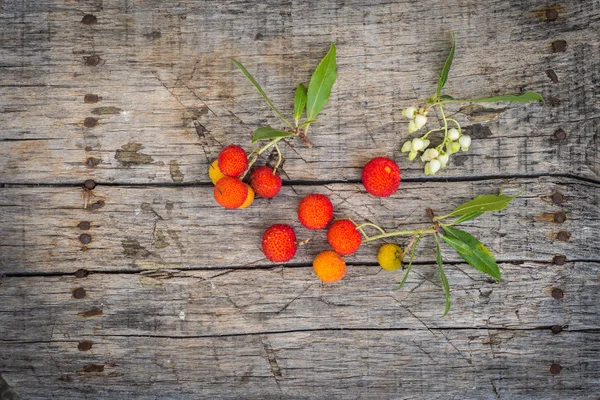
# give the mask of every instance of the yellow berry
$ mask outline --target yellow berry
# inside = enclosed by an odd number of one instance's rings
[[[221,172],[221,171],[218,164],[218,160],[216,160],[210,165],[209,170],[209,176],[214,185],[215,184],[221,179],[226,176]]]
[[[247,197],[245,201],[242,205],[237,208],[241,208],[240,209],[246,208],[251,205],[254,199],[255,195],[254,191],[251,186],[246,184],[246,185],[248,188],[248,193]]]
[[[391,271],[398,269],[402,265],[403,254],[402,250],[399,245],[393,244],[385,244],[380,247],[378,254],[377,259],[381,267],[384,269]]]

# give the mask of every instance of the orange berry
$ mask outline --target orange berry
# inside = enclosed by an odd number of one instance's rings
[[[247,197],[244,203],[240,206],[237,208],[243,209],[248,207],[253,203],[255,196],[254,190],[248,185],[246,184],[248,191]]]
[[[282,180],[277,174],[273,174],[273,170],[266,166],[262,166],[253,170],[250,177],[251,184],[257,195],[258,195],[264,198],[272,198],[278,194],[282,185]]]
[[[313,261],[313,268],[315,273],[320,280],[327,283],[335,282],[341,280],[345,274],[346,270],[346,264],[343,258],[334,251],[330,250],[326,250],[318,254]]]
[[[362,170],[362,183],[366,190],[371,194],[378,197],[387,197],[396,192],[400,184],[401,178],[401,174],[400,169],[396,163],[390,159],[382,157],[377,157],[368,162]]]
[[[274,262],[286,262],[292,259],[295,254],[297,249],[296,236],[293,230],[289,225],[279,224],[275,224],[270,227],[264,232],[262,242],[262,250],[268,259]]]
[[[347,220],[339,220],[334,222],[330,227],[327,234],[327,240],[336,252],[341,255],[349,255],[357,251],[362,242],[362,236],[352,221],[345,219]]]
[[[218,157],[218,165],[222,173],[227,176],[234,177],[238,177],[245,171],[248,166],[248,161],[246,152],[239,146],[235,145],[229,145],[221,151]]]
[[[248,186],[237,178],[228,177],[224,177],[217,182],[214,188],[214,196],[217,202],[224,207],[230,209],[234,209],[239,207],[244,204],[244,203],[248,197]]]
[[[223,174],[219,168],[218,163],[218,159],[213,161],[209,168],[209,171],[208,171],[211,181],[215,184],[221,179],[227,175]]]
[[[333,216],[333,206],[330,200],[327,196],[320,194],[312,194],[303,198],[300,202],[298,208],[298,218],[302,225],[309,229],[316,230],[325,228],[331,220]]]

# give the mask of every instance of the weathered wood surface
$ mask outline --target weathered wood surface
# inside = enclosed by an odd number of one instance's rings
[[[159,1],[68,4],[46,0],[33,2],[3,1],[1,10],[2,32],[0,86],[2,182],[79,182],[91,177],[100,182],[139,183],[207,182],[206,169],[223,144],[236,143],[249,147],[251,131],[264,124],[280,125],[257,93],[225,57],[235,57],[244,62],[283,110],[290,114],[295,84],[307,79],[332,40],[338,44],[339,77],[330,102],[318,124],[313,124],[313,150],[293,141],[285,146],[284,177],[294,180],[357,180],[363,165],[373,156],[386,155],[397,158],[406,177],[422,177],[421,167],[397,153],[406,136],[407,122],[400,117],[400,109],[430,96],[449,46],[449,29],[455,30],[458,40],[457,54],[447,91],[459,99],[536,89],[547,98],[546,104],[450,107],[458,120],[473,131],[474,142],[468,157],[459,154],[440,176],[461,177],[468,175],[565,174],[597,179],[600,168],[597,139],[600,114],[598,98],[600,7],[596,1],[567,1],[558,7],[559,19],[550,22],[545,15],[547,1],[454,1],[445,3],[404,1],[268,2],[260,5],[245,1],[164,3]],[[556,51],[551,44],[558,39],[567,43],[565,51]],[[85,94],[98,96],[94,104],[84,102]],[[557,141],[555,134],[561,128],[567,137]],[[87,12],[97,19],[80,22]]]
[[[599,148],[600,2],[567,0],[550,5],[544,1],[344,1],[96,2],[3,0],[0,9],[0,399],[71,399],[324,398],[357,399],[593,399],[600,390],[600,344]],[[425,206],[442,213],[480,193],[517,193],[526,184],[528,190],[503,212],[486,215],[466,226],[496,254],[504,280],[495,284],[443,249],[453,305],[449,315],[440,319],[444,299],[430,244],[426,240],[404,289],[392,290],[401,275],[380,270],[375,261],[378,244],[365,245],[350,258],[347,278],[333,285],[321,285],[312,273],[311,259],[326,247],[325,232],[310,232],[296,222],[296,207],[302,195],[317,192],[331,196],[337,216],[375,222],[389,229],[406,228],[426,220]],[[225,143],[248,145],[252,130],[264,124],[279,125],[269,109],[226,57],[234,56],[246,64],[279,107],[290,113],[295,84],[306,80],[332,40],[338,45],[339,77],[319,123],[312,126],[312,150],[292,141],[284,147],[284,179],[291,180],[271,202],[259,198],[249,210],[227,211],[215,205],[206,170]],[[447,88],[456,98],[535,90],[545,95],[546,104],[490,105],[449,110],[475,137],[468,155],[460,155],[434,179],[397,152],[407,136],[401,109],[429,96],[448,50],[450,29],[456,32],[459,47]],[[386,200],[369,197],[358,182],[361,168],[369,158],[387,155],[399,162],[405,179],[399,192]],[[258,246],[263,229],[275,222],[291,223],[301,239],[311,239],[288,265],[267,263]],[[87,178],[97,181],[91,208],[83,209],[81,183]]]
[[[600,246],[597,240],[600,185],[572,179],[547,177],[536,179],[491,180],[471,182],[438,182],[404,183],[399,191],[391,197],[382,199],[368,195],[360,184],[335,184],[284,187],[278,196],[271,200],[259,199],[248,209],[231,211],[220,207],[212,196],[213,186],[164,188],[101,186],[94,189],[94,202],[102,201],[103,207],[83,209],[82,188],[58,187],[7,187],[0,191],[0,203],[3,211],[0,217],[3,233],[0,273],[9,274],[40,273],[72,273],[81,268],[98,271],[116,271],[164,268],[209,268],[250,267],[270,264],[260,249],[260,238],[267,227],[276,222],[294,225],[298,239],[311,239],[307,245],[300,247],[292,263],[311,263],[315,255],[328,247],[325,231],[311,231],[302,227],[297,220],[297,206],[300,199],[309,193],[318,192],[328,195],[333,202],[336,217],[377,223],[391,231],[425,227],[428,220],[424,209],[429,206],[441,216],[478,194],[494,194],[502,187],[505,193],[517,193],[526,185],[526,192],[501,213],[488,214],[470,223],[466,229],[482,239],[500,260],[533,260],[551,263],[554,255],[561,254],[573,260],[600,260]],[[380,242],[364,244],[358,252],[346,259],[350,262],[375,262]],[[435,261],[431,238],[427,238],[418,256],[419,261]],[[448,260],[460,260],[452,250],[444,249]],[[81,222],[90,222],[89,230],[80,230]],[[405,244],[410,237],[389,241]]]
[[[453,330],[423,329],[419,330],[333,330],[211,337],[205,338],[97,337],[88,351],[78,351],[78,341],[66,338],[46,343],[0,343],[0,350],[13,361],[5,370],[6,377],[22,390],[23,398],[79,399],[83,398],[174,399],[216,398],[223,399],[341,398],[388,399],[504,399],[527,398],[552,399],[594,399],[600,389],[598,376],[597,332],[565,332],[555,335],[549,330],[499,330],[477,329]],[[561,360],[560,374],[554,376],[549,370]]]

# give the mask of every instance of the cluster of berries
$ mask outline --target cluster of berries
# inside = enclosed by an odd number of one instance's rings
[[[282,185],[282,181],[276,171],[267,166],[263,166],[253,169],[250,175],[249,184],[243,182],[243,180],[247,172],[250,167],[247,155],[242,147],[235,145],[229,145],[222,150],[219,155],[217,160],[212,163],[209,169],[209,176],[214,185],[214,196],[217,202],[222,206],[229,209],[244,208],[248,207],[253,202],[255,195],[265,198],[272,198],[278,194]]]
[[[333,216],[333,205],[329,198],[322,194],[312,194],[303,198],[299,203],[297,213],[299,222],[306,228],[312,230],[320,230],[329,226],[327,233],[327,240],[333,250],[327,250],[320,253],[313,259],[313,269],[318,278],[327,283],[339,281],[346,274],[346,264],[343,258],[356,252],[362,244],[364,231],[349,219],[339,219],[331,223]],[[386,158],[380,157],[372,160],[363,168],[362,181],[366,190],[374,196],[385,197],[392,195],[398,189],[401,177],[399,168],[396,163]],[[264,232],[262,240],[262,249],[267,258],[274,262],[288,262],[293,258],[299,244],[292,226],[282,224],[276,224],[271,226]],[[397,269],[400,265],[400,261],[396,262],[396,244],[393,250],[387,249],[379,258],[381,265],[386,269]]]
[[[407,141],[402,146],[401,151],[407,153],[410,161],[414,160],[420,152],[421,154],[421,159],[425,164],[424,171],[425,175],[433,175],[438,172],[441,168],[446,168],[448,162],[451,154],[461,151],[467,151],[471,144],[471,140],[470,136],[462,134],[460,126],[455,120],[443,117],[444,121],[444,127],[431,130],[426,133],[422,137]],[[419,130],[427,124],[427,118],[428,108],[418,108],[410,106],[402,111],[402,115],[410,119],[407,131],[411,134]],[[438,146],[430,148],[429,134],[438,131],[444,131],[445,135],[443,141]],[[451,121],[456,124],[456,128],[452,128],[448,129],[447,122]]]

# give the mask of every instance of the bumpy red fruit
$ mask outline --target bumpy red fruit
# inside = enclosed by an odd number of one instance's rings
[[[316,230],[325,228],[331,220],[333,216],[333,206],[330,200],[327,196],[320,194],[311,194],[301,200],[298,207],[298,218],[302,225],[309,229]]]
[[[395,162],[387,158],[381,157],[377,157],[368,162],[363,169],[362,174],[362,182],[366,190],[371,194],[378,197],[386,197],[391,195],[396,192],[400,184],[401,178],[401,174],[400,169]]]
[[[273,174],[273,170],[266,166],[262,166],[253,170],[250,178],[250,182],[256,194],[264,198],[271,198],[277,195],[281,188],[282,184],[282,180],[277,174]]]
[[[229,145],[221,151],[218,157],[218,164],[219,168],[223,174],[232,177],[238,177],[245,171],[248,166],[248,161],[246,152],[239,146],[235,145]]]
[[[231,177],[225,177],[216,182],[214,189],[214,196],[217,202],[224,207],[231,209],[239,208],[245,202],[248,197],[248,186],[239,179]]]
[[[289,225],[281,224],[275,224],[270,227],[264,232],[262,242],[262,248],[265,255],[268,259],[274,262],[286,262],[292,259],[295,254],[297,249],[296,236],[293,230]]]
[[[337,220],[330,227],[327,234],[327,239],[331,246],[338,254],[345,255],[349,255],[357,251],[362,242],[362,236],[352,221],[348,220]]]

